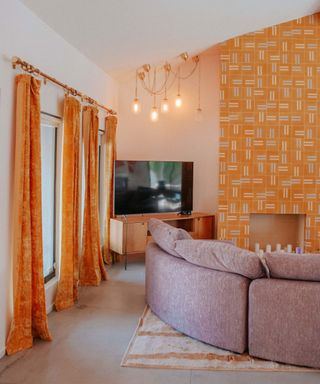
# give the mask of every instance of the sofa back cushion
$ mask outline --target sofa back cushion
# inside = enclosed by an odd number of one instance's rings
[[[253,252],[239,248],[232,244],[220,241],[196,240],[186,240],[182,241],[176,241],[175,251],[182,257],[188,261],[194,264],[220,271],[235,273],[249,278],[254,279],[264,276],[264,270],[258,256]]]
[[[175,250],[175,243],[177,240],[192,239],[191,235],[186,231],[180,228],[176,228],[163,222],[163,221],[153,218],[148,221],[148,228],[152,236],[154,241],[156,242],[158,246],[168,253],[172,255],[177,257],[181,257]]]
[[[320,281],[320,254],[305,254],[279,253],[268,253],[265,255],[265,259],[270,272],[270,276],[273,278],[278,278],[298,280],[315,281]]]

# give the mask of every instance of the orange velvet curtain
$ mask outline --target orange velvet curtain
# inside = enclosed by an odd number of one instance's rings
[[[116,116],[108,116],[105,121],[106,152],[105,159],[105,184],[106,202],[104,224],[104,240],[103,253],[105,262],[110,263],[111,259],[110,252],[110,219],[113,215],[113,195],[114,173],[114,161],[116,158],[116,140],[117,118]]]
[[[55,302],[55,306],[58,311],[65,309],[72,306],[78,298],[79,266],[80,238],[80,193],[79,189],[80,159],[80,114],[81,106],[78,100],[69,96],[65,96],[64,105],[64,121],[63,144],[63,159],[62,182],[62,231],[61,248],[60,277]]]
[[[98,160],[98,128],[99,124],[98,115],[98,110],[92,106],[83,108],[82,125],[84,148],[85,178],[85,200],[84,207],[83,234],[82,255],[80,269],[80,285],[99,285],[102,279],[105,280],[107,276],[102,257],[100,239],[99,214],[98,171],[99,167]]]
[[[45,299],[43,266],[42,231],[41,180],[41,153],[40,130],[40,88],[41,82],[28,75],[24,74],[16,76],[16,125],[14,198],[13,255],[16,267],[15,274],[14,314],[6,346],[7,353],[11,354],[32,347],[34,337],[39,337],[44,340],[51,340],[47,321]]]

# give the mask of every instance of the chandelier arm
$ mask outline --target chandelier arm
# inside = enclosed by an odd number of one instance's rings
[[[159,95],[163,93],[163,91],[167,85],[168,79],[170,77],[166,76],[165,80],[158,90],[155,90],[154,92]],[[167,88],[168,90],[168,87]]]
[[[153,95],[156,94],[158,95],[163,93],[162,92],[166,86],[169,80],[169,76],[166,76],[166,78],[163,83],[158,90],[155,90],[154,87],[154,83],[153,81],[153,86],[152,88],[145,83],[145,81],[140,79],[142,85],[144,89],[148,91],[148,92]],[[166,88],[169,89],[173,84],[175,80],[175,77],[171,85]]]
[[[156,68],[155,66],[153,76],[152,88],[151,88],[154,95],[154,91],[156,86],[156,70],[157,66]]]
[[[177,78],[175,74],[173,73],[175,72],[171,72],[173,76],[173,78],[170,84],[168,85],[167,86],[167,92],[170,88],[171,89],[175,82]],[[171,76],[168,76],[167,81],[168,82],[170,77]]]
[[[181,80],[185,80],[192,76],[197,68],[199,63],[200,62],[196,62],[193,69],[192,69],[188,75],[183,76],[179,76],[178,71],[176,72],[175,73],[172,69],[171,72],[175,74],[175,76]]]
[[[147,92],[152,96],[156,95],[160,95],[164,93],[163,89],[161,90],[159,90],[155,92],[150,89],[145,85],[147,84],[142,83],[141,86],[142,84],[143,89]]]
[[[176,74],[173,72],[172,71],[173,76],[174,76],[171,82],[167,87],[167,92],[170,88],[171,89],[175,82],[177,78]],[[165,92],[163,88],[165,87],[163,87],[157,91],[157,95],[161,95],[165,93]],[[167,83],[169,79],[169,75],[167,81]],[[151,94],[149,90],[150,95]]]
[[[153,94],[152,90],[148,88],[148,86],[142,81],[141,80],[141,84],[144,90],[147,91],[150,95],[154,95]]]

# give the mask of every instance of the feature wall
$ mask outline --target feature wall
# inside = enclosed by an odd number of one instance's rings
[[[222,239],[232,239],[241,247],[249,248],[249,231],[250,213],[306,214],[304,235],[306,251],[319,251],[320,247],[320,135],[319,102],[320,70],[320,14],[313,15],[244,35],[227,41],[220,46],[220,123],[219,216],[218,237]]]

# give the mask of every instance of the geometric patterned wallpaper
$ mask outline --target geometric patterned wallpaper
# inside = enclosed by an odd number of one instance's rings
[[[220,118],[219,203],[218,238],[234,240],[239,247],[249,248],[249,225],[250,213],[295,213],[306,214],[304,247],[306,252],[319,251],[320,247],[320,71],[320,13],[309,16],[241,36],[227,41],[220,46]]]

